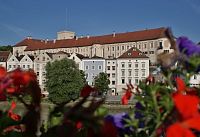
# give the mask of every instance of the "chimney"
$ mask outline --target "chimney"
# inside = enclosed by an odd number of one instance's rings
[[[78,36],[77,35],[75,39],[78,40]]]
[[[56,39],[54,39],[53,41],[54,45],[56,43]]]
[[[113,31],[113,37],[117,36],[116,35],[115,31]]]
[[[48,41],[48,40],[47,38],[45,41],[45,45]]]
[[[80,38],[83,38],[83,36],[82,34]]]
[[[91,36],[87,35],[87,39],[91,38],[89,37]]]
[[[27,39],[32,39],[32,37],[31,36],[27,36]]]

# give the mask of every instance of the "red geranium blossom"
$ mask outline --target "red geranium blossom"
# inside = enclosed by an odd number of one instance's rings
[[[16,103],[13,101],[12,100],[11,106],[8,112],[8,116],[12,119],[16,121],[18,121],[22,118],[21,117],[13,112],[13,111],[16,107]]]
[[[187,88],[183,80],[179,78],[176,79],[177,85],[177,93],[173,95],[173,100],[175,107],[179,113],[180,117],[179,121],[178,121],[167,128],[167,137],[196,137],[190,129],[200,130],[200,115],[198,107],[199,105],[199,100],[198,96],[196,96],[188,94],[184,95],[186,93],[182,92],[185,91]]]
[[[125,89],[125,94],[123,95],[121,100],[123,105],[127,105],[129,100],[130,100],[132,95],[132,91],[134,88],[132,84],[128,85],[127,84],[127,89]]]

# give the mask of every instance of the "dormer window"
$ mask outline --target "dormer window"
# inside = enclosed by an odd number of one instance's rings
[[[128,53],[128,56],[131,56],[131,53]]]

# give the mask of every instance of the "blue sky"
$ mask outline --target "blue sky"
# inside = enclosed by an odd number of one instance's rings
[[[148,28],[171,27],[175,36],[177,37],[185,35],[195,42],[200,42],[200,0],[0,0],[0,45],[13,45],[25,38],[27,36],[32,36],[33,38],[44,39],[55,39],[57,31],[66,30],[75,31],[78,36],[85,35],[100,35],[113,33],[113,31],[118,32],[129,32]]]

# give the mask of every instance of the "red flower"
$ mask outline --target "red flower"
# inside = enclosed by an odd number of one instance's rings
[[[89,85],[85,85],[81,91],[80,94],[81,97],[88,97],[91,93],[92,92],[95,90],[90,86]]]
[[[118,133],[116,128],[111,121],[104,121],[104,124],[101,129],[101,137],[118,137]]]
[[[184,84],[184,82],[181,78],[177,77],[176,80],[177,92],[180,93],[184,93],[182,92],[186,90],[185,82]]]
[[[7,73],[5,68],[4,67],[0,67],[0,80],[6,76],[6,72]]]
[[[78,121],[76,124],[76,128],[79,129],[83,127],[83,125],[81,121]]]
[[[173,96],[173,100],[176,108],[180,114],[182,118],[183,119],[187,119],[197,115],[199,115],[198,107],[199,103],[199,98],[196,96],[188,95],[176,94]]]
[[[13,111],[16,107],[16,103],[13,101],[12,101],[10,109],[8,111],[8,116],[12,119],[16,121],[18,121],[22,118],[20,116],[14,113],[13,112]]]
[[[177,93],[173,95],[173,101],[175,106],[179,113],[181,117],[180,121],[177,122],[173,124],[167,128],[167,137],[196,137],[190,129],[200,130],[200,115],[198,107],[199,105],[199,98],[196,96],[188,94],[184,95],[183,96],[184,91],[187,91],[187,88],[183,80],[179,78],[176,78],[177,86]]]
[[[130,90],[126,90],[125,94],[123,95],[121,100],[123,105],[127,105],[129,100],[130,100],[131,96],[132,96],[132,92]]]

